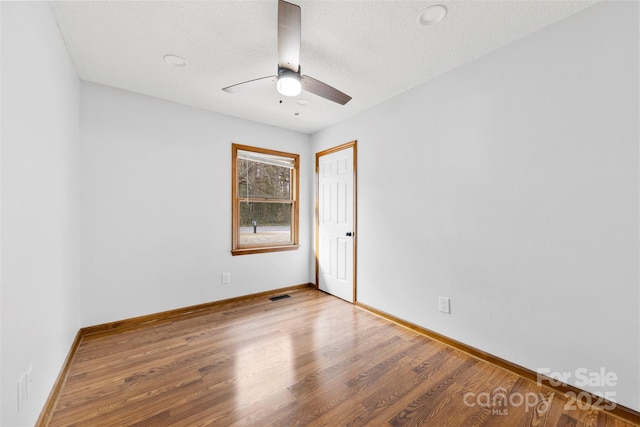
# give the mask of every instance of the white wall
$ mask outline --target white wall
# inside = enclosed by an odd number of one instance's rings
[[[2,413],[1,426],[34,425],[60,370],[80,324],[79,295],[79,153],[78,138],[79,116],[79,83],[47,3],[21,3],[1,2],[2,80],[1,217],[2,250],[1,259],[1,316],[2,364],[1,369]],[[17,381],[31,363],[33,367],[32,394],[17,414]]]
[[[312,214],[310,194],[305,189],[313,178],[313,171],[305,167],[301,171],[300,250],[294,251],[231,257],[231,142],[301,154],[301,165],[307,165],[310,154],[309,136],[188,107],[95,84],[81,83],[82,262],[82,324],[91,325],[283,287],[309,283]],[[231,272],[231,284],[221,285],[222,272]]]
[[[0,230],[2,236],[0,301],[1,425],[33,425],[79,327],[312,281],[312,196],[314,152],[358,138],[359,164],[358,300],[534,370],[547,367],[559,372],[604,367],[621,377],[615,391],[619,402],[640,411],[640,297],[638,289],[638,3],[603,3],[312,137],[312,150],[307,136],[96,85],[78,82],[46,3],[0,3],[2,47]],[[297,152],[302,158],[300,251],[232,257],[230,253],[231,142]],[[20,414],[16,413],[16,380],[32,363],[35,389]],[[452,315],[437,313],[437,295],[452,297]],[[232,272],[232,284],[220,285],[222,271]]]
[[[619,376],[617,387],[582,387],[594,392],[614,391],[618,402],[640,411],[640,305],[638,261],[638,153],[639,131],[638,2],[605,2],[453,71],[358,116],[312,136],[314,153],[357,138],[358,142],[358,299],[362,302],[528,368],[572,372],[569,382],[575,384],[575,370],[581,367],[596,372],[601,366]],[[437,296],[451,297],[451,316],[438,312]]]

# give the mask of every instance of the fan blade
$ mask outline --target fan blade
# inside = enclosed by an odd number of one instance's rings
[[[299,71],[300,46],[301,34],[301,11],[299,6],[280,0],[278,6],[278,63],[281,68],[286,68],[295,72]]]
[[[255,89],[271,85],[276,82],[278,76],[269,76],[267,77],[260,78],[229,86],[222,89],[222,90],[228,93],[232,94],[240,92],[247,90]]]
[[[324,83],[309,76],[303,75],[301,78],[301,82],[303,89],[331,101],[344,105],[352,99],[350,96]]]

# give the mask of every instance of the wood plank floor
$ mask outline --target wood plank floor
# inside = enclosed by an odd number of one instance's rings
[[[630,426],[613,416],[590,408],[579,410],[568,407],[564,396],[367,312],[321,292],[309,289],[288,292],[290,298],[272,301],[265,297],[221,305],[212,310],[113,334],[100,334],[82,337],[50,419],[50,426],[226,426],[355,425],[484,426]]]

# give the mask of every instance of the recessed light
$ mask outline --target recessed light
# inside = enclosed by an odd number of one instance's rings
[[[427,26],[433,25],[443,20],[447,15],[447,8],[442,5],[434,5],[429,7],[419,15],[417,20],[420,25]]]
[[[185,68],[188,66],[188,62],[183,58],[179,56],[171,54],[166,54],[163,58],[165,62],[166,63],[174,67],[179,68]]]
[[[298,101],[297,99],[297,104],[301,106],[305,106],[309,104],[310,103],[308,99],[299,99]]]

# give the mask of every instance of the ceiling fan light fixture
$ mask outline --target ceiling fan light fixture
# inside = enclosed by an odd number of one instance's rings
[[[301,93],[301,89],[300,74],[288,69],[284,68],[279,68],[278,73],[277,90],[281,95],[290,97],[299,95]]]

